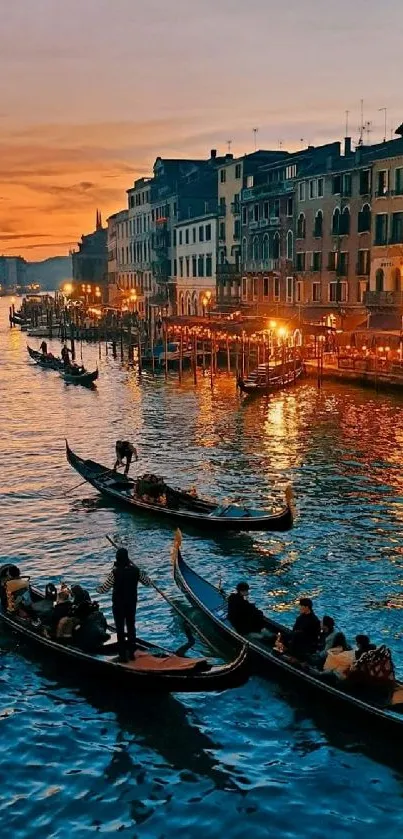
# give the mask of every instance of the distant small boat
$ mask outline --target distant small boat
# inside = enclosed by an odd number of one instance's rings
[[[301,360],[295,360],[274,366],[267,363],[261,364],[253,371],[249,375],[246,379],[240,378],[238,381],[238,386],[242,392],[248,395],[262,393],[260,394],[269,393],[274,390],[287,387],[295,383],[301,376],[303,372],[303,364]]]
[[[150,349],[143,353],[141,358],[142,366],[152,366],[154,358],[154,365],[157,367],[163,367],[168,361],[168,365],[173,364],[175,365],[180,363],[181,355],[180,346],[180,342],[169,342],[167,345],[167,351],[166,353],[164,344],[158,344],[153,347],[153,351]],[[183,348],[182,353],[183,364],[190,363],[191,357],[191,350]]]
[[[58,333],[60,325],[61,324],[57,323],[53,323],[51,327],[47,324],[34,327],[30,326],[28,329],[28,334],[30,337],[45,338]]]
[[[76,373],[71,372],[71,368],[68,368],[66,371],[62,370],[60,374],[66,383],[70,384],[88,386],[92,385],[99,377],[99,373],[98,369],[92,372],[85,371],[81,373],[76,372]]]

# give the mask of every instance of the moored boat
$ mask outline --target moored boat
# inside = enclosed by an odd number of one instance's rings
[[[41,620],[32,620],[24,608],[9,612],[5,605],[5,598],[1,597],[0,621],[24,640],[35,646],[45,654],[50,654],[63,663],[63,667],[69,664],[75,673],[80,670],[85,675],[116,686],[120,685],[138,692],[144,691],[173,692],[196,692],[219,691],[240,686],[247,680],[249,671],[247,646],[243,643],[232,662],[221,665],[210,665],[206,658],[189,658],[157,646],[141,639],[137,639],[137,647],[134,660],[120,663],[117,659],[117,643],[112,639],[101,645],[98,651],[90,654],[71,643],[61,642],[51,636]],[[43,593],[30,585],[28,580],[29,590],[33,603],[44,599]],[[0,568],[0,591],[6,577],[9,566],[5,565]]]
[[[398,708],[402,709],[403,693],[403,685],[395,683],[388,694],[380,693],[375,689],[349,686],[348,680],[340,680],[339,685],[326,681],[322,672],[311,666],[300,663],[256,640],[248,640],[252,663],[257,671],[264,675],[286,681],[320,701],[322,709],[324,703],[328,703],[332,714],[336,705],[341,713],[353,716],[370,726],[393,730],[394,734],[403,735],[403,714],[399,713]],[[182,558],[178,538],[175,543],[173,554],[174,574],[176,582],[192,604],[200,609],[224,640],[235,646],[246,640],[234,630],[227,616],[227,602],[225,594],[194,571]],[[286,637],[291,631],[276,621],[266,617],[264,626],[276,636],[279,632]]]
[[[287,387],[293,384],[302,376],[303,370],[303,365],[301,360],[295,360],[274,366],[267,363],[261,364],[253,371],[249,375],[246,379],[240,378],[238,381],[238,385],[241,391],[246,394],[270,393],[271,391]]]
[[[66,454],[68,462],[79,474],[103,495],[131,509],[154,514],[163,517],[217,531],[282,531],[290,529],[293,523],[293,515],[291,503],[291,492],[287,492],[287,504],[277,513],[268,513],[264,511],[247,508],[234,504],[221,505],[200,497],[192,493],[166,485],[162,478],[155,476],[143,476],[134,481],[125,478],[114,471],[92,460],[86,460],[73,453],[66,440]],[[158,482],[155,486],[158,493],[152,498],[148,493],[152,491],[152,480],[148,492],[142,492],[147,478],[156,478]]]

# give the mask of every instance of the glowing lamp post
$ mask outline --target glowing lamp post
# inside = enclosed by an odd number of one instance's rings
[[[206,291],[202,299],[203,312],[203,316],[206,316],[206,311],[209,317],[210,314],[209,307],[210,307],[211,297],[211,291],[207,290],[209,291]]]
[[[138,297],[137,298],[137,293],[135,290],[130,293],[130,301],[132,308],[132,309],[133,314],[136,310],[136,306]]]

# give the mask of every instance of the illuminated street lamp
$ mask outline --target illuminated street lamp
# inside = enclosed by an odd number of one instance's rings
[[[64,284],[63,289],[65,296],[69,296],[71,295],[73,291],[73,287],[72,283],[69,282]]]
[[[101,291],[99,286],[96,286],[95,295],[98,300],[100,299],[101,295]]]

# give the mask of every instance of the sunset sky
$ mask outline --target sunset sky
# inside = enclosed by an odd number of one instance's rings
[[[125,191],[137,176],[149,174],[156,156],[205,156],[213,146],[224,151],[230,138],[235,155],[254,150],[253,127],[259,127],[258,147],[265,148],[298,148],[304,143],[319,143],[344,136],[345,111],[350,110],[350,133],[357,140],[361,97],[365,101],[365,118],[372,121],[371,141],[383,138],[383,114],[377,109],[388,107],[388,132],[403,121],[401,46],[403,19],[403,0],[256,0],[58,0],[15,0],[2,4],[0,44],[0,253],[20,254],[31,260],[67,253],[81,235],[93,229],[97,206],[105,217],[126,204]]]

